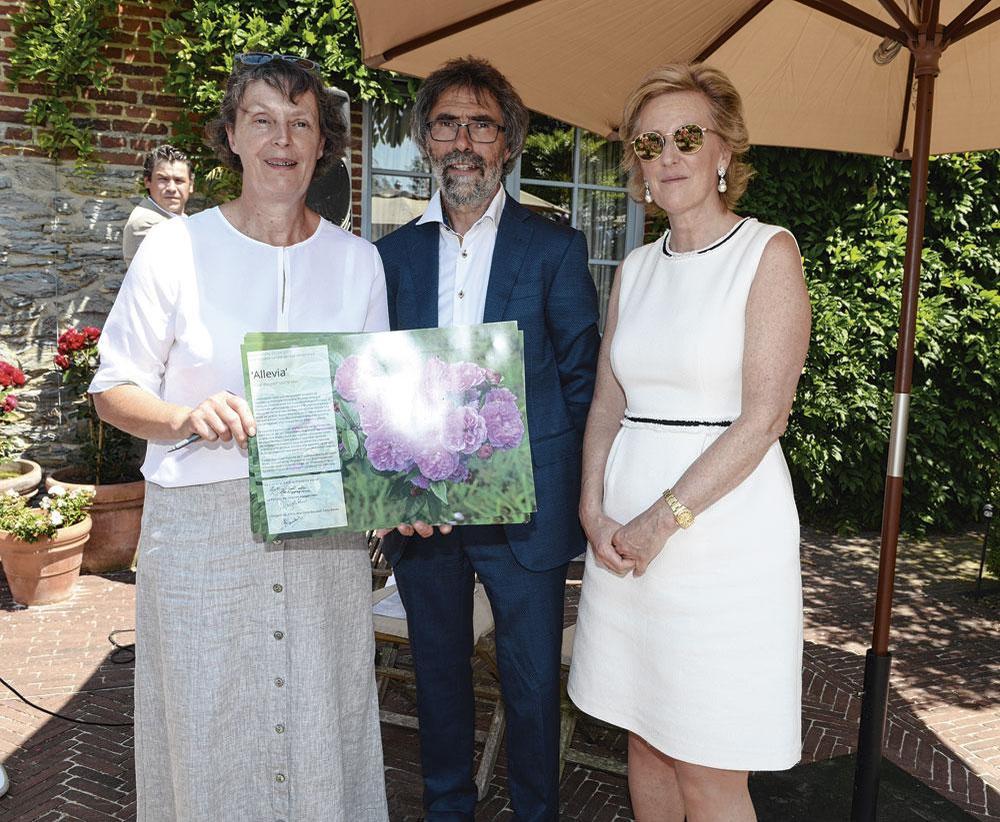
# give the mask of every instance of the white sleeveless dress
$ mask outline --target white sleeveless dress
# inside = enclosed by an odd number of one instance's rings
[[[775,443],[747,479],[701,514],[690,529],[677,531],[642,577],[620,577],[598,565],[588,550],[569,683],[570,696],[581,711],[636,733],[663,753],[685,762],[732,770],[781,770],[795,765],[800,757],[802,617],[798,519],[788,472],[779,444]],[[627,257],[621,273],[618,322],[610,353],[613,370],[626,394],[628,417],[694,421],[736,420],[740,413],[746,302],[765,244],[782,229],[747,218],[706,249],[681,254],[667,250],[667,237],[638,249]],[[624,420],[606,461],[604,507],[606,514],[624,524],[647,508],[727,429],[718,426],[674,427]]]

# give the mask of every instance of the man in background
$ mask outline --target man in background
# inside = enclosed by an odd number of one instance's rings
[[[130,264],[147,232],[154,225],[177,216],[184,216],[186,204],[194,188],[192,163],[186,155],[172,146],[165,144],[150,151],[144,160],[144,184],[148,193],[131,213],[122,234],[123,255],[126,266]]]

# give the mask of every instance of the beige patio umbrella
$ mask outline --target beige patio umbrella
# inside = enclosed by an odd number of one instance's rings
[[[364,58],[371,65],[422,77],[451,57],[472,54],[487,56],[513,83],[529,107],[606,136],[616,129],[625,96],[649,68],[667,61],[708,60],[731,76],[743,96],[752,138],[758,144],[827,149],[891,156],[913,147],[914,116],[903,117],[912,104],[908,96],[909,54],[906,48],[882,66],[872,59],[883,38],[908,38],[901,31],[903,19],[918,20],[914,2],[866,0],[757,0],[516,0],[504,3],[488,0],[356,0]],[[940,0],[940,20],[949,26],[944,34],[950,41],[941,58],[930,152],[934,154],[996,147],[1000,124],[1000,29],[982,30],[1000,18],[1000,1]],[[963,11],[972,11],[971,22],[958,18]]]
[[[651,66],[673,61],[707,61],[728,73],[743,96],[752,141],[758,144],[850,151],[911,160],[911,186],[892,417],[873,637],[867,656],[852,819],[874,821],[890,668],[889,631],[901,502],[929,155],[1000,147],[1000,24],[1000,0],[702,0],[406,0],[355,0],[365,61],[370,65],[423,77],[447,59],[469,54],[487,57],[513,82],[529,107],[601,134],[614,136],[625,95]]]

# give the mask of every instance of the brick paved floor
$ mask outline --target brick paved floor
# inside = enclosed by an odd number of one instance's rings
[[[893,664],[886,757],[979,819],[1000,819],[1000,646],[996,592],[977,603],[968,596],[978,561],[978,543],[971,537],[901,544],[893,630]],[[113,629],[133,627],[134,591],[130,574],[83,577],[71,601],[58,605],[24,609],[13,605],[0,579],[0,675],[34,701],[51,710],[94,721],[124,721],[132,716],[132,665],[114,663],[107,636]],[[804,663],[803,762],[817,761],[851,752],[856,734],[864,651],[869,641],[878,541],[870,538],[837,539],[807,532],[803,541],[803,572],[807,625]],[[131,729],[74,725],[37,713],[0,687],[0,758],[12,778],[12,789],[0,802],[0,819],[15,822],[133,819],[135,807]],[[563,819],[602,822],[632,819],[624,778],[570,764],[561,785]],[[385,725],[383,735],[392,822],[412,822],[420,816],[420,785],[416,733]],[[623,756],[626,737],[619,731],[581,721],[573,746],[603,755]],[[488,794],[476,815],[479,820],[511,820],[502,753]],[[412,711],[413,694],[403,686],[392,686],[387,698],[393,710]],[[575,617],[576,587],[567,588],[567,622]],[[762,820],[776,817],[758,797]]]

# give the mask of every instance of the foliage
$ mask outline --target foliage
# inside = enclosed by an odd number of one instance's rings
[[[758,173],[741,205],[741,211],[790,228],[800,244],[813,307],[813,330],[809,355],[784,443],[804,519],[845,530],[876,528],[880,525],[890,418],[907,216],[909,167],[879,158],[789,149],[755,148],[751,159]],[[903,527],[914,533],[962,526],[977,517],[992,485],[996,489],[1000,448],[1000,296],[996,277],[1000,267],[1000,206],[994,192],[1000,184],[1000,152],[941,156],[931,161],[905,477]]]
[[[151,32],[156,50],[174,53],[166,79],[166,90],[180,97],[190,117],[177,123],[173,141],[194,159],[199,175],[217,195],[236,189],[236,179],[214,160],[201,138],[201,125],[217,113],[227,80],[233,69],[233,54],[251,51],[274,52],[307,56],[321,65],[321,74],[356,99],[380,99],[401,103],[404,94],[391,73],[369,69],[362,61],[353,6],[349,0],[316,3],[309,0],[283,0],[265,5],[247,0],[196,0],[180,5],[164,23],[162,31]]]
[[[58,529],[74,525],[84,520],[93,501],[94,493],[87,489],[75,489],[67,493],[61,486],[52,486],[48,495],[42,498],[38,508],[28,508],[26,499],[13,490],[0,495],[0,532],[5,532],[23,541],[32,543],[46,537],[53,537]]]
[[[14,417],[18,403],[16,395],[12,393],[12,388],[19,388],[25,385],[26,381],[24,373],[17,367],[0,359],[0,425],[6,420]],[[0,433],[0,462],[8,460],[14,456],[14,448],[10,441]]]
[[[45,95],[32,101],[26,116],[28,125],[40,127],[37,144],[49,156],[55,158],[65,149],[75,150],[77,168],[82,171],[94,152],[93,138],[85,119],[74,116],[74,105],[82,102],[85,89],[106,90],[110,72],[109,62],[103,50],[108,35],[103,23],[117,8],[115,0],[27,0],[21,12],[12,15],[14,42],[10,55],[10,76],[16,85],[26,81],[43,84]]]
[[[139,442],[132,436],[104,423],[97,415],[92,397],[87,390],[99,365],[99,355],[97,347],[101,332],[97,327],[69,328],[60,336],[55,363],[62,373],[62,384],[75,395],[75,414],[78,424],[76,429],[81,441],[81,453],[85,474],[82,481],[102,484],[135,481],[141,478],[136,463]]]
[[[569,125],[540,114],[532,114],[529,131],[526,137],[522,161],[521,176],[525,178],[535,178],[553,181],[571,181],[573,170],[573,149],[575,128]]]

